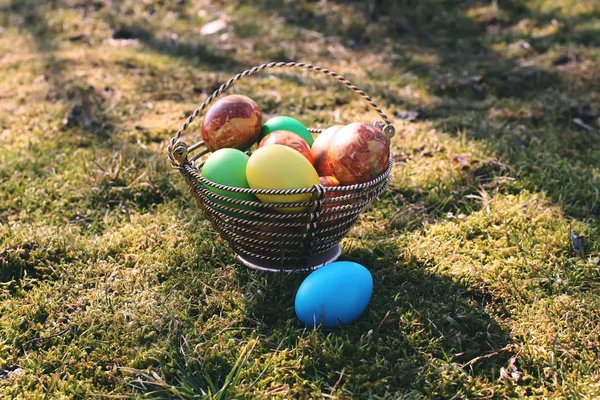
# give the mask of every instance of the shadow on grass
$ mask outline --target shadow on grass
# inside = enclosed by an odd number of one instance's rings
[[[212,71],[232,71],[242,68],[236,61],[234,52],[217,48],[202,40],[201,35],[194,35],[192,39],[183,39],[173,32],[168,35],[159,35],[147,20],[143,19],[139,13],[133,16],[123,10],[131,5],[122,0],[113,0],[108,8],[104,7],[99,13],[112,30],[112,39],[138,40],[145,48],[155,52],[178,58],[187,62],[193,66],[201,66]],[[165,8],[171,8],[179,13],[185,20],[193,17],[185,12],[185,2],[177,2],[173,4],[158,4],[161,8],[161,12],[165,13]],[[153,8],[157,5],[147,1],[141,8],[147,15],[157,13]]]
[[[59,54],[60,40],[67,40],[61,35],[60,28],[49,22],[52,14],[58,10],[65,10],[70,7],[69,2],[57,1],[46,2],[39,0],[11,0],[2,11],[8,11],[6,20],[0,19],[2,23],[14,24],[21,30],[28,32],[33,39],[33,47],[43,61],[44,78],[48,83],[48,91],[44,101],[64,104],[70,111],[65,115],[63,123],[60,127],[60,137],[54,138],[45,137],[45,145],[68,151],[75,147],[96,146],[115,150],[115,134],[123,124],[121,116],[105,103],[104,92],[112,88],[94,88],[83,78],[73,75],[72,65]],[[110,165],[98,165],[99,160],[91,160],[105,174],[94,188],[90,187],[87,197],[87,210],[101,209],[107,211],[119,207],[124,210],[132,207],[141,211],[146,211],[153,206],[174,198],[180,198],[181,194],[173,182],[162,153],[158,162],[156,152],[143,147],[118,142],[119,152],[115,151],[115,157],[108,161]],[[149,45],[171,53],[172,49],[166,43],[147,37]],[[150,172],[147,176],[153,180],[150,184],[142,180],[139,185],[131,186],[132,183],[139,181],[139,171]],[[173,51],[191,55],[193,45],[177,45]],[[24,159],[22,170],[32,169],[28,159]],[[83,12],[92,6],[90,2],[79,6]],[[217,63],[222,60],[216,56],[211,62]],[[81,218],[78,223],[89,222]],[[121,36],[129,34],[123,30]],[[98,227],[91,228],[100,232]],[[209,53],[200,53],[208,57]]]
[[[569,83],[559,71],[542,67],[526,61],[533,55],[545,52],[557,43],[573,43],[583,46],[596,46],[598,42],[592,28],[583,35],[578,26],[593,20],[593,15],[583,13],[575,17],[565,17],[561,11],[536,12],[520,0],[488,5],[458,0],[397,1],[373,0],[368,2],[336,1],[342,9],[357,15],[356,21],[342,23],[340,12],[318,14],[311,3],[301,1],[283,5],[271,0],[254,2],[252,7],[279,15],[289,24],[331,35],[352,49],[378,48],[383,37],[395,40],[390,57],[394,69],[420,77],[441,100],[441,104],[423,106],[392,91],[384,91],[382,97],[390,103],[420,110],[422,118],[432,121],[435,126],[451,133],[467,132],[467,138],[486,142],[514,167],[522,186],[532,191],[545,191],[573,217],[598,217],[600,213],[599,199],[592,189],[597,183],[593,163],[596,158],[593,153],[599,138],[593,135],[560,135],[560,129],[575,129],[571,122],[573,115],[563,104],[553,104],[550,112],[546,112],[541,96],[556,97],[565,92]],[[98,11],[111,27],[115,38],[138,39],[145,48],[218,71],[242,71],[232,54],[209,47],[200,39],[191,42],[175,37],[160,37],[140,19],[126,18],[118,13],[124,3],[118,0],[109,8]],[[55,48],[52,34],[35,2],[13,2],[13,9],[23,13],[25,24],[33,33],[41,52],[48,52]],[[47,66],[58,98],[77,99],[87,90],[61,73],[65,66],[51,55]],[[494,50],[494,45],[515,43],[517,52],[514,57],[504,57]],[[557,27],[552,33],[541,36],[531,34],[531,27],[540,27],[554,23]],[[535,108],[531,116],[519,115],[514,119],[509,115],[519,108]],[[491,124],[490,111],[507,112],[498,125]],[[110,132],[110,117],[101,110],[96,114],[108,122],[99,133]],[[379,37],[368,30],[371,21],[384,27]],[[435,55],[436,61],[426,62],[419,59],[419,53]],[[535,147],[535,141],[556,142],[555,146]],[[552,134],[538,130],[550,124],[558,131]],[[66,7],[62,2],[54,1],[51,7]],[[518,132],[514,125],[525,124],[525,129]],[[577,106],[582,99],[573,99],[571,106]],[[575,164],[580,164],[583,168],[571,168]],[[512,29],[522,25],[527,29]],[[539,168],[542,157],[544,169]]]
[[[428,64],[412,63],[408,55],[409,71],[430,82],[430,89],[442,99],[442,104],[423,107],[417,104],[406,104],[412,108],[421,108],[422,115],[440,129],[456,135],[467,132],[467,139],[483,141],[514,169],[517,183],[508,190],[543,191],[572,217],[597,219],[600,215],[600,198],[595,188],[600,184],[597,175],[595,150],[600,139],[597,134],[581,132],[571,122],[578,115],[572,111],[585,103],[586,97],[570,98],[572,79],[556,69],[541,67],[532,57],[546,52],[558,43],[594,47],[600,43],[597,36],[591,41],[588,34],[577,30],[578,25],[594,20],[594,15],[588,13],[566,18],[559,10],[539,14],[521,1],[501,2],[478,13],[466,14],[473,2],[432,0],[425,2],[379,2],[383,9],[387,10],[399,39],[435,53],[440,63]],[[506,57],[498,54],[493,47],[498,44],[514,47],[515,57]],[[533,27],[541,28],[549,24],[557,27],[552,34],[535,36],[532,32]],[[600,87],[588,76],[576,76],[582,81],[575,83],[592,89]],[[530,27],[525,34],[513,29],[520,26]],[[499,111],[504,113],[504,117],[493,117]],[[403,9],[409,16],[402,16]]]
[[[282,344],[281,349],[302,349],[306,362],[301,373],[302,378],[322,383],[324,388],[335,386],[341,370],[353,375],[352,380],[344,380],[340,387],[350,391],[369,389],[382,392],[389,385],[400,390],[416,389],[427,394],[430,378],[441,378],[441,369],[432,362],[432,358],[448,365],[473,367],[471,374],[489,380],[497,379],[499,367],[506,364],[507,352],[466,365],[478,356],[490,354],[509,345],[509,336],[486,311],[487,294],[468,291],[467,285],[423,271],[424,266],[404,257],[394,248],[380,248],[377,252],[390,252],[385,262],[377,262],[375,252],[350,251],[346,257],[372,266],[376,291],[367,313],[355,323],[338,331],[313,333],[302,330],[294,318],[293,296],[303,276],[262,275],[239,271],[239,280],[249,281],[246,325],[254,329],[263,338],[268,339],[264,352],[275,352],[277,342]],[[490,99],[514,99],[522,105],[530,105],[531,97],[551,87],[559,89],[564,85],[559,74],[533,66],[521,67],[516,61],[498,56],[480,39],[488,30],[489,23],[479,24],[463,13],[464,2],[430,2],[395,2],[408,10],[408,14],[393,27],[396,31],[391,37],[397,40],[406,39],[438,55],[440,64],[430,65],[408,59],[395,63],[396,68],[403,67],[430,83],[433,91],[440,96],[469,103]],[[547,191],[558,202],[565,202],[564,194],[583,185],[586,191],[574,191],[570,209],[580,216],[599,215],[596,204],[577,203],[594,183],[593,171],[583,172],[579,169],[567,167],[576,160],[576,154],[559,153],[545,157],[546,166],[558,161],[553,181],[543,174],[531,175],[540,165],[539,152],[525,144],[516,156],[513,148],[506,155],[515,164],[521,164],[525,173],[521,178],[530,188]],[[122,27],[121,37],[137,37],[147,48],[195,62],[205,60],[217,70],[222,61],[227,69],[231,58],[214,54],[204,45],[156,38],[148,29],[126,34],[136,29],[134,20],[131,26]],[[235,369],[235,360],[224,359],[200,371],[201,378],[185,359],[178,368],[192,377],[192,391],[207,390],[211,381],[220,387],[227,373]],[[56,46],[40,12],[17,7],[26,14],[25,21],[38,41],[40,52],[52,51]],[[458,120],[450,132],[467,127],[476,131],[474,139],[489,141],[499,150],[505,151],[507,133],[502,130],[487,132],[474,122],[471,126]],[[53,86],[59,90],[70,83],[64,75],[65,65],[51,57],[48,68],[56,70]],[[445,125],[453,112],[461,112],[461,103],[446,113],[433,108],[423,112],[439,126]],[[360,25],[351,25],[350,30],[341,34],[349,36],[360,46],[363,30]],[[303,24],[310,18],[291,9],[288,13],[291,22]],[[525,11],[514,11],[515,15],[507,17],[508,21],[517,21]],[[489,110],[485,104],[475,118],[484,118]],[[480,78],[463,80],[463,70]],[[178,354],[180,344],[173,341],[171,353]],[[155,202],[155,192],[148,192],[148,202]],[[414,8],[423,14],[412,19]],[[173,376],[168,379],[176,385],[179,378]],[[566,141],[569,150],[575,150],[571,141]],[[414,193],[414,201],[424,194]],[[458,202],[459,194],[453,196],[453,202]],[[507,22],[500,21],[498,30]],[[324,23],[331,25],[325,16]],[[280,9],[281,2],[273,8]]]
[[[535,58],[550,51],[557,45],[569,45],[577,52],[600,45],[600,33],[591,23],[600,15],[600,11],[584,11],[570,16],[571,10],[557,9],[541,12],[521,1],[483,3],[460,0],[435,0],[419,1],[407,0],[335,1],[338,12],[321,13],[308,2],[295,2],[284,6],[272,0],[262,0],[252,4],[264,11],[278,13],[287,23],[306,29],[313,29],[336,38],[351,49],[359,51],[376,51],[384,45],[383,39],[393,39],[392,51],[387,58],[395,69],[419,78],[441,100],[432,105],[424,105],[390,90],[383,90],[382,97],[390,104],[419,110],[421,118],[433,122],[436,127],[452,134],[467,133],[468,139],[484,142],[513,167],[518,182],[512,190],[543,191],[564,209],[569,216],[580,218],[598,218],[600,214],[600,197],[595,189],[598,185],[595,150],[600,140],[597,134],[587,133],[574,125],[571,120],[579,115],[572,110],[586,104],[585,95],[573,99],[572,79],[580,79],[577,83],[592,90],[600,88],[591,76],[567,76],[557,68],[542,66]],[[495,49],[506,45],[513,56],[506,56]],[[429,55],[428,61],[422,61],[422,55]],[[571,135],[564,135],[562,130],[569,130]]]
[[[95,88],[79,77],[73,75],[66,60],[57,55],[60,40],[68,40],[60,35],[60,30],[48,23],[49,14],[77,7],[82,13],[96,12],[111,26],[113,39],[136,39],[148,50],[183,59],[194,65],[200,65],[214,71],[221,71],[225,69],[233,69],[237,64],[231,54],[225,54],[221,51],[211,49],[200,41],[189,42],[173,37],[159,37],[150,28],[144,27],[144,21],[124,17],[118,13],[122,1],[113,1],[110,8],[97,7],[90,2],[73,5],[59,0],[44,2],[40,0],[12,0],[6,8],[12,17],[6,20],[10,24],[18,21],[19,28],[28,31],[34,39],[35,49],[45,59],[44,76],[50,87],[46,97],[46,101],[61,102],[70,106],[70,112],[65,115],[63,130],[78,133],[82,131],[93,133],[89,138],[97,138],[100,145],[112,144],[109,140],[121,124],[119,119],[105,103],[105,96],[111,94],[112,88]],[[128,68],[137,67],[124,61],[124,66]]]
[[[11,0],[9,7],[10,12],[21,17],[20,29],[24,29],[30,33],[34,40],[35,49],[45,61],[43,78],[49,83],[49,89],[44,100],[55,103],[59,102],[69,106],[71,110],[64,116],[62,130],[73,133],[79,138],[77,146],[85,146],[93,142],[104,143],[111,137],[117,124],[117,118],[109,112],[103,104],[103,97],[99,91],[83,79],[73,76],[69,70],[68,61],[57,57],[58,43],[58,31],[49,25],[45,14],[58,5],[56,0],[48,3],[36,0]],[[69,143],[69,141],[57,140],[58,143]],[[81,131],[89,134],[80,136]]]
[[[344,383],[344,390],[357,391],[369,381],[377,392],[390,385],[400,391],[419,390],[427,393],[425,371],[434,372],[430,363],[432,358],[439,358],[445,363],[465,366],[476,357],[488,354],[509,344],[509,336],[485,310],[485,306],[492,299],[483,293],[474,293],[459,283],[424,271],[424,266],[406,258],[399,250],[391,247],[372,252],[352,250],[342,257],[369,266],[374,279],[374,292],[368,309],[359,320],[340,330],[316,332],[316,342],[312,347],[305,338],[313,333],[303,331],[293,312],[294,295],[305,274],[298,276],[266,276],[262,289],[265,294],[249,307],[253,320],[260,321],[256,328],[258,333],[272,339],[276,343],[284,342],[283,348],[309,347],[304,372],[305,379],[323,382],[324,387],[333,387],[337,378],[336,371],[345,370],[348,375],[360,375],[365,381]],[[498,356],[481,362],[473,362],[471,374],[490,380],[496,379],[500,368],[505,365],[510,353],[505,352]],[[376,261],[383,253],[387,254],[385,261]],[[385,354],[385,361],[378,358],[380,354]]]
[[[113,30],[113,39],[135,39],[140,41],[144,47],[153,51],[171,56],[180,58],[195,66],[201,65],[214,71],[233,70],[242,68],[231,55],[219,50],[210,48],[207,44],[200,41],[191,42],[182,40],[176,37],[169,38],[161,37],[151,30],[143,27],[143,23],[139,21],[118,22],[120,18],[110,15],[105,18]]]
[[[511,355],[510,336],[486,310],[487,303],[493,300],[484,293],[476,293],[449,279],[424,272],[425,266],[405,257],[400,250],[391,246],[376,252],[353,250],[343,257],[370,266],[374,280],[374,293],[366,312],[356,321],[341,329],[312,331],[303,327],[296,319],[293,307],[295,292],[308,273],[280,274],[258,273],[239,267],[230,279],[245,283],[240,289],[246,298],[244,329],[251,329],[258,343],[251,355],[243,345],[249,340],[242,329],[235,336],[240,343],[239,354],[206,363],[188,353],[182,352],[180,338],[173,338],[171,349],[166,352],[168,360],[159,372],[160,378],[151,379],[150,383],[137,388],[152,398],[166,398],[177,394],[186,398],[223,389],[224,397],[240,394],[232,380],[242,373],[247,383],[256,379],[259,390],[269,391],[261,386],[259,373],[264,369],[262,377],[278,376],[277,380],[266,387],[288,387],[308,393],[316,387],[326,394],[334,394],[336,389],[345,394],[370,392],[374,394],[414,392],[426,395],[451,396],[459,392],[469,393],[469,380],[473,378],[493,382]],[[286,352],[293,358],[300,357],[301,361],[294,374],[281,374],[280,369],[290,368],[284,364],[270,364],[263,361]],[[430,379],[444,380],[444,374],[452,370],[458,372],[443,393],[439,392],[441,385],[432,385]],[[385,262],[376,261],[382,251],[387,254]],[[340,371],[347,377],[339,383]],[[238,364],[242,355],[246,362]],[[212,336],[203,340],[218,340]]]
[[[393,2],[373,1],[376,7],[370,11],[374,19],[378,17],[376,8],[390,6],[386,14],[392,18],[391,38],[411,44],[437,55],[439,63],[429,64],[411,60],[411,55],[403,54],[403,42],[397,54],[406,57],[394,62],[394,66],[416,75],[428,82],[433,92],[449,103],[449,108],[429,107],[421,112],[438,127],[455,133],[468,128],[468,139],[486,142],[510,163],[521,183],[502,189],[509,192],[524,189],[545,192],[571,216],[586,218],[600,216],[597,193],[597,180],[587,143],[578,137],[561,139],[556,132],[540,132],[539,127],[569,128],[568,112],[530,123],[529,130],[522,135],[510,130],[510,124],[496,129],[483,124],[493,106],[489,102],[513,101],[517,108],[535,105],[536,97],[551,90],[562,91],[568,83],[559,72],[499,55],[492,49],[494,42],[509,41],[532,47],[538,52],[547,52],[554,43],[571,43],[592,47],[598,44],[593,30],[573,31],[574,26],[590,19],[585,15],[567,20],[565,26],[550,36],[536,39],[531,35],[510,33],[507,29],[529,19],[536,25],[566,20],[558,13],[534,13],[522,2],[499,3],[503,13],[491,13],[478,21],[466,15],[465,10],[472,2],[459,1]],[[355,377],[337,387],[350,391],[370,389],[382,393],[386,384],[401,391],[415,390],[432,396],[429,379],[442,379],[442,369],[432,363],[433,359],[452,365],[476,377],[494,381],[511,355],[510,350],[494,351],[510,348],[510,336],[485,309],[489,302],[502,307],[485,292],[473,292],[468,286],[444,277],[424,272],[424,266],[400,255],[376,262],[376,252],[399,254],[398,249],[390,248],[366,252],[350,251],[347,257],[370,266],[375,280],[375,292],[367,312],[356,322],[338,331],[313,333],[303,330],[296,321],[293,308],[294,295],[304,276],[259,275],[240,270],[241,281],[249,280],[260,293],[248,293],[246,325],[273,344],[268,351],[301,349],[305,362],[300,376],[305,380],[322,383],[324,389],[335,387],[341,370]],[[364,42],[363,29],[359,24],[342,33],[329,17],[316,15],[304,2],[294,2],[283,7],[277,2],[261,1],[258,6],[281,15],[290,23],[340,36],[340,40],[350,37],[358,47],[370,44],[372,39]],[[559,148],[536,147],[534,138],[540,134],[548,136],[540,138],[556,141]],[[455,186],[451,202],[459,203],[467,185]],[[387,98],[412,107],[421,106],[399,98]],[[411,201],[419,201],[426,193],[410,193]],[[341,2],[365,10],[365,3]],[[233,369],[233,360],[224,361],[225,371]],[[457,113],[471,114],[467,117],[451,118]],[[448,393],[454,394],[457,388],[453,386]],[[206,368],[208,375],[216,373]],[[493,357],[476,359],[488,355]]]

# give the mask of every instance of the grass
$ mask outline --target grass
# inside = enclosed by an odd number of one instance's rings
[[[0,0],[0,398],[252,398],[269,396],[279,398],[597,398],[600,394],[600,299],[600,124],[600,9],[594,0],[545,0],[488,2],[387,0],[310,2],[242,1],[178,2]],[[293,314],[293,296],[304,275],[281,276],[252,272],[237,265],[231,252],[204,220],[180,176],[170,169],[165,153],[166,142],[182,122],[218,83],[255,64],[283,60],[308,61],[338,71],[361,87],[392,117],[399,132],[392,145],[396,163],[390,189],[370,208],[343,243],[344,258],[365,264],[373,274],[375,291],[367,312],[356,322],[336,332],[303,329]],[[264,72],[240,82],[230,92],[250,94],[268,115],[288,114],[314,127],[374,118],[357,98],[334,82],[299,72]],[[227,29],[210,36],[199,35],[201,26],[219,17],[227,22]],[[575,254],[569,236],[571,228],[586,238],[585,254]],[[414,121],[403,119],[407,110],[418,114]]]

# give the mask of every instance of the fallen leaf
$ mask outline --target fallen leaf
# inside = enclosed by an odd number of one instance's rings
[[[590,126],[586,124],[579,118],[574,118],[572,121],[574,124],[588,131],[592,132],[594,129]]]
[[[475,178],[481,181],[489,179],[499,173],[503,172],[507,170],[507,166],[500,162],[496,160],[490,159],[475,159],[470,161],[472,167],[478,164],[478,167],[470,170],[470,174]]]
[[[516,365],[517,359],[517,354],[516,356],[511,357],[506,368],[502,367],[500,370],[500,379],[506,379],[510,380],[514,382],[518,382],[523,374],[523,373],[519,371]]]
[[[465,79],[464,82],[466,84],[480,84],[483,78],[481,75],[473,75],[475,76],[470,76]]]
[[[516,136],[513,136],[512,139],[513,143],[518,147],[527,147],[527,144],[520,138]]]
[[[557,66],[559,66],[567,64],[576,61],[576,55],[569,51],[560,55],[555,59],[553,60],[552,65]]]
[[[74,35],[67,38],[67,40],[72,41],[70,42],[85,41],[89,41],[89,37],[85,34],[77,34],[79,35]]]
[[[139,39],[117,39],[109,38],[107,43],[111,46],[118,47],[132,46],[136,47],[140,45],[140,43]]]
[[[394,161],[397,162],[405,162],[409,160],[410,158],[406,153],[398,151],[395,151],[393,154]]]
[[[459,167],[463,169],[467,169],[471,167],[472,163],[464,156],[455,156],[452,160],[453,165]]]
[[[89,94],[95,90],[91,87],[87,90],[83,90],[81,94],[81,106],[83,119],[83,123],[84,127],[88,129],[92,127],[93,123],[92,117],[91,104]]]
[[[411,122],[417,120],[420,114],[418,111],[401,111],[397,113],[395,115],[397,119],[405,120]]]
[[[593,112],[589,104],[585,104],[581,105],[575,106],[569,108],[569,114],[572,118],[576,118],[580,119],[583,123],[588,124],[593,124],[599,117],[598,113]]]
[[[573,248],[576,254],[583,254],[583,253],[585,249],[585,238],[572,229],[570,229],[570,236]]]
[[[70,111],[67,116],[63,119],[63,124],[69,127],[73,126],[77,124],[82,113],[81,105],[75,105]]]
[[[213,21],[204,25],[200,30],[200,34],[203,35],[209,35],[217,33],[223,30],[227,27],[227,23],[223,20],[220,19]]]
[[[125,26],[119,26],[114,29],[112,34],[112,38],[118,40],[127,40],[145,38],[149,36],[148,31],[144,29],[139,27]]]

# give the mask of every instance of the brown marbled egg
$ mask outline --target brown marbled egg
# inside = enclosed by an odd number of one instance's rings
[[[375,178],[385,171],[388,165],[390,153],[390,143],[387,137],[371,124],[357,123],[352,123],[339,130],[332,139],[327,154],[327,162],[329,167],[342,186],[367,182]]]
[[[255,102],[246,96],[240,95],[229,95],[217,101],[207,112],[202,123],[201,133],[208,149],[213,152],[222,148],[235,148],[244,151],[251,147],[257,140],[260,134],[262,123],[262,115],[261,111]]]
[[[329,167],[327,161],[327,153],[331,142],[334,136],[339,130],[343,128],[343,125],[335,125],[327,129],[317,136],[311,148],[313,163],[314,166],[320,176],[330,176],[334,174]]]

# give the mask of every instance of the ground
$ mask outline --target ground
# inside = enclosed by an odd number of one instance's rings
[[[0,397],[7,398],[254,398],[267,395],[278,398],[596,398],[600,396],[600,123],[600,3],[594,0],[470,1],[459,0],[273,1],[0,0]],[[218,85],[244,69],[269,61],[308,61],[341,73],[366,91],[390,116],[399,132],[393,140],[394,168],[390,188],[364,215],[343,243],[344,259],[366,264],[374,276],[374,295],[366,312],[357,322],[337,331],[304,329],[294,317],[293,294],[305,275],[275,275],[249,271],[237,265],[231,252],[204,220],[180,175],[170,168],[165,151],[168,140],[185,119]],[[360,99],[335,81],[300,71],[265,71],[239,82],[229,92],[250,95],[267,116],[291,115],[314,127],[376,119]],[[200,121],[194,121],[186,140],[197,138]],[[208,34],[205,25],[216,20],[217,33]],[[577,235],[586,237],[583,252],[577,245]]]

